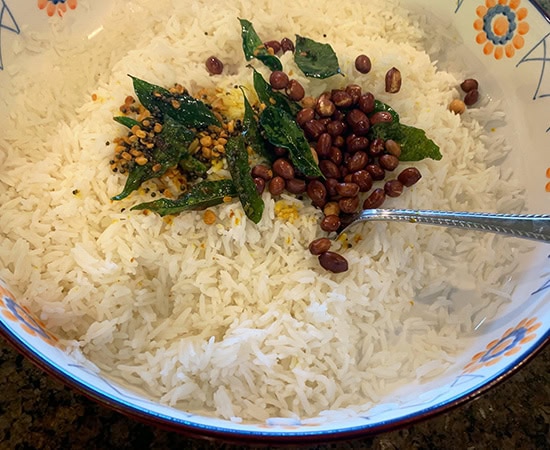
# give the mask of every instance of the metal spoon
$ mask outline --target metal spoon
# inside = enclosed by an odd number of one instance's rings
[[[528,214],[505,214],[470,212],[461,212],[426,210],[394,209],[368,209],[360,212],[345,227],[340,234],[359,222],[372,221],[399,221],[420,224],[436,225],[489,232],[539,241],[550,242],[550,215]]]

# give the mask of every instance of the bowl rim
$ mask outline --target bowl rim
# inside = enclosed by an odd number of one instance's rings
[[[487,379],[482,386],[474,386],[449,400],[394,419],[387,420],[373,425],[354,426],[331,431],[324,430],[314,431],[299,431],[283,432],[275,430],[271,431],[242,431],[220,426],[205,425],[186,420],[176,419],[163,414],[144,409],[118,399],[89,386],[77,377],[59,366],[51,359],[42,355],[9,329],[4,323],[0,321],[0,334],[15,350],[48,375],[57,380],[63,385],[106,408],[115,411],[144,424],[197,439],[211,439],[219,442],[257,444],[315,444],[362,438],[400,429],[450,411],[478,397],[511,377],[536,357],[550,342],[550,329],[545,332],[519,360],[515,360]]]
[[[545,10],[538,1],[539,0],[528,0],[535,9],[541,14],[544,19],[550,23],[550,10],[548,11]]]

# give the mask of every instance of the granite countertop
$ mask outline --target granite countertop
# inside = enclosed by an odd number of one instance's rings
[[[192,439],[139,423],[99,405],[72,391],[43,373],[11,348],[4,340],[0,339],[0,444],[0,450],[55,449],[160,449],[171,448],[207,450],[220,448],[234,450],[245,447]],[[550,346],[546,346],[536,357],[517,373],[477,399],[439,416],[399,430],[382,434],[375,437],[311,447],[321,449],[357,449],[370,448],[383,450],[408,449],[550,449]],[[540,4],[550,13],[550,0],[539,0]]]

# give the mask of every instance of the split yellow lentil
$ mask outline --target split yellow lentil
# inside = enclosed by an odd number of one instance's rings
[[[210,225],[214,224],[216,220],[216,216],[214,212],[212,210],[208,209],[204,212],[203,219],[204,223],[208,225]]]

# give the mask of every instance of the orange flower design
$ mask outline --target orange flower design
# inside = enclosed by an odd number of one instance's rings
[[[464,367],[463,372],[468,373],[472,373],[483,367],[491,366],[501,361],[504,357],[508,357],[517,353],[521,350],[521,346],[531,341],[537,337],[535,332],[541,325],[535,317],[530,319],[524,319],[515,327],[507,330],[500,339],[496,339],[487,345],[485,350],[474,355],[469,363]]]
[[[57,13],[61,18],[67,10],[67,7],[74,10],[77,6],[78,0],[38,0],[37,3],[39,9],[45,9],[47,13],[50,17]]]
[[[26,308],[21,306],[15,302],[14,297],[10,292],[1,285],[0,286],[0,314],[5,318],[13,322],[18,322],[22,329],[31,336],[36,336],[40,338],[50,345],[56,345],[58,341],[57,337],[47,330],[46,326],[38,319]]]
[[[476,42],[483,46],[483,51],[485,55],[493,55],[498,61],[504,57],[512,58],[517,50],[521,49],[524,45],[525,41],[523,36],[529,32],[529,24],[524,20],[527,16],[528,12],[526,8],[520,6],[522,0],[486,0],[484,5],[481,5],[475,10],[478,17],[474,22],[474,28],[479,32],[476,37]]]

